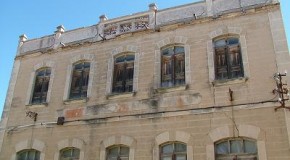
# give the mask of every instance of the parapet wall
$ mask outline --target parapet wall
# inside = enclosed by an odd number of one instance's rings
[[[252,8],[279,3],[279,0],[206,0],[198,2],[179,6],[161,10],[157,10],[157,6],[154,4],[150,4],[148,11],[138,13],[109,20],[105,15],[100,16],[100,21],[98,24],[91,26],[68,31],[65,31],[63,26],[58,26],[54,34],[40,38],[29,40],[28,41],[25,35],[20,36],[18,51],[17,56],[22,55],[39,52],[44,52],[69,45],[87,42],[93,42],[111,39],[123,34],[143,31],[146,30],[154,30],[161,26],[177,23],[190,20],[194,20],[204,18],[216,17],[226,13],[240,11],[245,12],[248,8]]]

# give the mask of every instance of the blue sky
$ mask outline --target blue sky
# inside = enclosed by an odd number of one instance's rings
[[[98,0],[85,0],[81,1],[63,0],[49,0],[45,1],[35,0],[28,0],[24,1],[14,0],[1,0],[0,11],[0,20],[1,24],[0,29],[0,83],[0,113],[2,113],[9,82],[18,42],[18,36],[25,33],[29,39],[31,39],[53,34],[57,26],[61,24],[65,26],[66,30],[69,30],[86,26],[90,26],[99,22],[99,15],[106,14],[108,18],[113,18],[134,13],[148,10],[148,5],[153,2],[157,4],[158,8],[161,9],[198,1],[199,0],[145,0],[131,1],[109,0],[104,1]],[[280,0],[281,4],[285,27],[288,39],[288,45],[289,47],[290,29],[290,12],[289,8],[290,4],[290,0]]]

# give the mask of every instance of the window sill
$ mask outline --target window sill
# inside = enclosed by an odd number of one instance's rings
[[[48,103],[46,102],[42,103],[38,103],[25,105],[28,107],[31,108],[41,108],[49,106],[48,105]]]
[[[81,103],[85,103],[89,100],[88,99],[87,97],[83,97],[85,98],[71,99],[66,100],[63,102],[65,105],[72,104]]]
[[[110,94],[105,97],[110,100],[115,99],[129,98],[135,96],[137,92],[127,92],[123,93],[120,93]]]
[[[212,83],[213,86],[218,86],[229,85],[233,84],[246,83],[244,82],[248,81],[249,78],[247,77],[242,77],[233,79],[217,80],[214,80]]]
[[[178,91],[183,91],[188,89],[189,87],[189,85],[187,84],[185,85],[184,85],[169,87],[159,88],[155,89],[155,92],[158,93],[164,93]]]

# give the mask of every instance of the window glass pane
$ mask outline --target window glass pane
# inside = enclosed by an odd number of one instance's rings
[[[118,160],[118,157],[109,156],[107,160]]]
[[[126,61],[129,62],[130,61],[134,61],[134,57],[136,56],[132,55],[126,55]]]
[[[17,160],[40,160],[40,152],[36,150],[23,150],[25,151],[18,152],[17,155]]]
[[[26,160],[26,158],[28,154],[28,152],[21,152],[23,153],[18,153],[17,156],[17,160]]]
[[[129,148],[127,147],[121,147],[120,150],[120,155],[124,156],[124,155],[128,156],[129,154]]]
[[[81,70],[83,67],[83,63],[77,63],[79,64],[75,64],[74,67],[75,70]]]
[[[224,39],[222,40],[215,41],[215,47],[219,47],[226,46],[226,41]]]
[[[28,153],[28,160],[35,160],[35,152],[31,152],[33,151],[29,152]]]
[[[162,55],[165,56],[172,56],[174,53],[174,47],[170,47],[170,48],[163,49],[162,51]]]
[[[229,51],[230,58],[229,61],[230,59],[230,64],[233,65],[240,65],[240,56],[239,52],[240,52],[239,46],[231,46],[233,47],[229,47],[228,51]]]
[[[60,159],[61,160],[65,160],[70,159],[75,160],[79,160],[79,156],[80,150],[76,148],[70,148],[68,149],[64,149],[59,152],[61,152]]]
[[[45,70],[41,70],[37,71],[37,76],[44,76],[45,74]]]
[[[184,54],[178,54],[180,55],[176,55],[175,58],[175,69],[174,67],[175,74],[175,78],[174,76],[175,80],[174,81],[175,85],[180,85],[185,83],[185,63]]]
[[[66,150],[62,152],[62,157],[64,158],[71,157],[71,153],[72,155],[71,150]]]
[[[173,144],[169,144],[162,147],[162,153],[166,154],[167,153],[173,153]]]
[[[113,92],[118,93],[124,92],[124,89],[123,80],[125,77],[125,64],[116,64],[114,68],[114,75],[113,88]]]
[[[123,146],[118,146],[111,148],[107,149],[107,160],[128,160],[129,156],[129,147]]]
[[[238,139],[232,139],[224,141],[215,145],[216,159],[219,160],[231,160],[236,156],[237,159],[240,160],[256,160],[258,159],[256,143],[257,142],[253,141],[245,140],[241,138],[236,138]],[[229,146],[231,150],[227,152],[227,148],[229,148]]]
[[[226,49],[224,48],[216,48],[215,51],[215,60],[216,74],[216,78],[219,79],[224,79],[228,78],[228,66],[226,54]]]
[[[172,157],[170,156],[166,157],[163,157],[160,159],[165,160],[172,160]]]
[[[255,142],[246,140],[244,142],[245,153],[257,153],[257,147]]]
[[[125,60],[125,56],[121,56],[119,57],[118,57],[115,59],[115,63],[118,63],[126,61]]]
[[[176,155],[176,160],[186,160],[186,155]]]
[[[80,151],[79,149],[74,149],[72,150],[73,154],[72,152],[72,157],[77,157],[75,158],[79,157]]]
[[[236,38],[229,38],[228,41],[228,42],[229,45],[238,44],[239,42],[240,41]]]
[[[186,145],[179,143],[175,143],[175,152],[186,152],[186,147],[187,149]]]
[[[175,54],[184,54],[184,47],[177,46],[176,48],[175,46]]]
[[[109,149],[109,155],[112,156],[118,156],[119,148],[118,147],[114,147],[114,148]]]
[[[37,151],[35,153],[35,160],[40,160],[40,153],[41,152]]]
[[[229,153],[228,148],[228,141],[226,141],[221,143],[220,143],[216,145],[216,153],[219,154],[228,154]]]
[[[46,74],[44,75],[49,76],[50,76],[51,72],[51,69],[47,68],[49,69],[46,69]]]
[[[173,86],[172,78],[172,74],[173,70],[172,61],[171,57],[167,57],[163,56],[162,59],[162,87],[168,87]]]
[[[90,68],[90,63],[88,62],[84,62],[84,68]]]
[[[242,140],[232,140],[230,141],[231,153],[243,153]]]

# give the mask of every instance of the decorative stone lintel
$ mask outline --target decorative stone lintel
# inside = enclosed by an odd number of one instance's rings
[[[24,34],[23,34],[19,36],[19,42],[24,42],[28,39],[26,35]]]
[[[107,17],[106,15],[102,15],[99,17],[100,21],[101,22],[103,22],[109,19]]]
[[[41,108],[49,106],[48,105],[48,104],[46,101],[45,103],[35,104],[29,104],[25,106],[28,108]]]
[[[189,88],[189,85],[187,84],[183,85],[170,87],[164,87],[155,89],[155,92],[158,93],[164,93],[178,91],[183,91]]]
[[[57,31],[56,29],[55,33],[62,33],[66,30],[65,29],[63,25],[59,25],[58,27],[57,25]]]
[[[149,3],[149,10],[153,11],[157,11],[157,9],[158,9],[156,4],[155,3],[151,3],[150,5]]]
[[[249,78],[247,77],[242,77],[233,79],[219,80],[215,80],[212,82],[210,83],[215,86],[220,86],[229,85],[243,83],[247,82]]]
[[[87,97],[85,98],[73,99],[69,99],[62,102],[66,105],[75,104],[81,103],[85,103],[90,99]]]
[[[110,100],[115,99],[132,98],[131,97],[135,96],[137,92],[133,91],[133,92],[122,93],[118,94],[110,94],[105,97]]]

